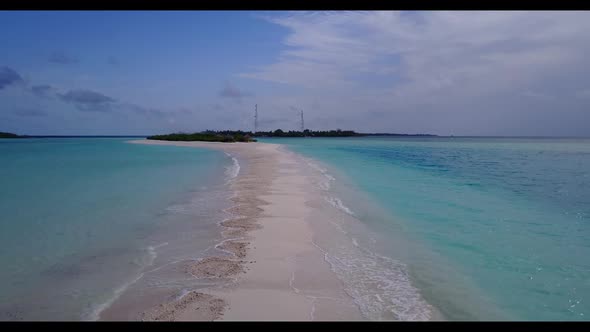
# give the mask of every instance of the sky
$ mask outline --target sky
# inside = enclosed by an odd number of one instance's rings
[[[258,104],[259,130],[299,130],[299,110],[303,110],[306,128],[314,130],[343,129],[365,132],[424,133],[444,135],[541,136],[590,136],[590,12],[458,11],[283,12],[279,11],[99,11],[35,12],[1,11],[0,16],[0,131],[32,135],[142,135],[227,129],[253,130],[254,105]]]

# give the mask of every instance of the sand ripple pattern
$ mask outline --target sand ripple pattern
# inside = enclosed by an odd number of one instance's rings
[[[234,205],[223,211],[231,216],[219,223],[223,228],[222,234],[223,240],[214,246],[219,254],[198,260],[190,261],[183,265],[183,271],[191,278],[228,280],[228,285],[235,284],[238,280],[239,276],[248,270],[246,265],[255,262],[246,260],[250,240],[247,233],[261,227],[256,221],[263,211],[260,207],[266,203],[258,198],[259,194],[265,193],[270,183],[266,183],[268,177],[260,176],[259,171],[254,167],[249,168],[247,172],[240,172],[239,151],[231,154],[226,152],[227,156],[232,158],[232,165],[226,168],[227,183],[234,192],[233,196],[230,200]],[[196,291],[192,290],[184,293],[171,302],[161,304],[157,307],[143,313],[142,320],[155,321],[205,320],[215,320],[221,318],[227,305],[225,301],[203,291]],[[260,160],[263,156],[254,156],[250,160]]]

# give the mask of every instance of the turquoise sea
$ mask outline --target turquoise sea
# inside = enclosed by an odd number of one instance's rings
[[[221,205],[228,168],[233,164],[231,158],[217,151],[168,146],[151,146],[125,143],[131,138],[45,138],[35,139],[0,140],[0,288],[0,320],[92,320],[128,286],[147,270],[187,256],[197,257],[218,238]]]
[[[588,320],[590,309],[590,139],[508,138],[370,138],[260,139],[264,142],[280,143],[318,170],[317,185],[325,194],[326,203],[336,211],[329,221],[341,230],[315,241],[325,250],[327,259],[365,315],[372,319],[420,319],[429,315],[427,303],[449,320]],[[162,289],[177,292],[200,286],[188,283],[183,276],[165,268],[170,264],[209,253],[220,240],[219,227],[228,196],[227,180],[238,173],[235,160],[221,152],[183,147],[126,144],[127,138],[48,138],[38,139],[0,140],[0,244],[0,320],[92,320],[128,288],[141,295],[145,289]],[[337,232],[350,237],[350,249],[335,240]]]
[[[394,311],[396,318],[418,317],[421,310],[415,297],[416,292],[447,319],[456,320],[587,320],[590,316],[590,139],[542,138],[416,138],[368,137],[364,138],[347,138],[261,139],[265,142],[280,143],[312,160],[329,178],[329,201],[362,223],[371,234],[365,236],[365,245],[372,248],[373,254],[346,260],[335,250],[333,261],[343,265],[335,271],[362,265],[362,280],[350,273],[340,273],[343,278],[349,277],[351,289],[371,286],[373,293],[356,291],[358,303],[375,310],[375,303],[383,302],[382,310]],[[408,286],[381,279],[375,273],[404,268],[399,275],[408,275]],[[362,234],[354,233],[354,223],[348,223],[355,245],[363,239]]]

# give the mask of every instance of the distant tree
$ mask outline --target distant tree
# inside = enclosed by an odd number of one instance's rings
[[[4,132],[0,132],[0,138],[17,138],[20,137],[16,134]]]

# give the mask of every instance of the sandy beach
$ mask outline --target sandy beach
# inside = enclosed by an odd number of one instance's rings
[[[163,141],[137,140],[129,143],[142,144],[171,145],[216,149],[224,151],[239,161],[240,173],[229,184],[235,194],[232,200],[234,204],[230,209],[234,217],[222,223],[224,240],[216,247],[232,254],[231,256],[214,256],[184,265],[184,272],[194,278],[234,278],[235,282],[221,287],[213,287],[187,293],[173,301],[158,304],[140,314],[139,319],[148,320],[183,321],[214,320],[241,321],[253,320],[260,321],[363,320],[363,316],[330,267],[321,248],[315,244],[312,223],[322,216],[313,209],[315,199],[320,199],[309,177],[302,171],[293,155],[276,144],[255,143],[167,142]],[[116,316],[109,315],[109,310],[105,310],[100,318],[106,321]]]

